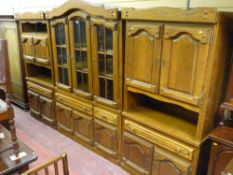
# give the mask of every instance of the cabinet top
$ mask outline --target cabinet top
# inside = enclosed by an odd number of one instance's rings
[[[123,8],[122,11],[122,19],[137,20],[147,20],[168,21],[189,22],[212,23],[216,23],[217,21],[218,12],[216,8],[198,8],[184,9],[180,8],[162,7],[158,7],[156,8],[141,9],[127,8]]]
[[[38,12],[34,12],[36,13],[30,12],[20,13],[16,13],[15,18],[17,20],[38,20],[45,19],[45,15],[44,12],[40,11]]]
[[[47,19],[51,19],[59,17],[66,14],[67,12],[71,12],[77,10],[81,10],[86,12],[94,16],[99,16],[110,19],[118,19],[119,17],[118,9],[117,8],[109,9],[105,8],[102,6],[92,5],[88,3],[83,2],[78,0],[69,0],[62,5],[50,11],[46,12],[46,17]]]

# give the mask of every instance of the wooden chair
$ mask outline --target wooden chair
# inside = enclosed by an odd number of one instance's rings
[[[8,127],[11,133],[12,144],[16,155],[17,153],[18,155],[18,145],[17,140],[13,117],[14,119],[14,113],[12,105],[11,106],[12,90],[11,82],[10,69],[8,56],[8,52],[7,41],[5,40],[0,40],[0,89],[2,93],[0,94],[4,94],[4,97],[1,99],[0,97],[0,122],[8,121],[9,125],[9,127]]]
[[[61,172],[64,175],[69,175],[68,162],[67,158],[67,154],[65,153],[64,153],[59,156],[37,167],[33,168],[22,174],[20,175],[36,175],[40,174],[51,175],[49,174],[61,175]],[[61,163],[62,166],[58,166],[61,165],[58,163]],[[62,171],[59,171],[60,170]]]

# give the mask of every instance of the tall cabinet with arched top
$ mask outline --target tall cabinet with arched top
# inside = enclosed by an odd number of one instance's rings
[[[56,90],[55,95],[56,105],[55,110],[58,130],[85,144],[94,146],[93,148],[107,156],[115,160],[119,160],[120,156],[120,138],[122,99],[122,76],[123,72],[122,65],[122,23],[119,19],[119,13],[117,9],[106,9],[103,7],[91,5],[80,1],[69,1],[59,7],[54,9],[45,15],[51,24],[51,31],[54,61],[55,65],[55,78]]]

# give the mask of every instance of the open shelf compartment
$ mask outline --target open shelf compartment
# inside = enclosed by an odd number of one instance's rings
[[[198,118],[198,113],[190,111],[176,105],[171,104],[155,100],[151,98],[144,95],[129,92],[128,97],[131,101],[125,109],[123,113],[124,116],[143,125],[151,128],[161,132],[172,137],[186,142],[192,144],[190,143],[197,144],[195,140],[197,130]]]

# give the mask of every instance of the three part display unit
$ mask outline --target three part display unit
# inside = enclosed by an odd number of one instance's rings
[[[123,8],[121,12],[116,9],[106,9],[101,6],[95,6],[79,1],[71,0],[59,7],[45,13],[32,14],[28,13],[15,15],[19,25],[26,70],[31,113],[73,139],[120,165],[132,174],[173,175],[199,175],[207,173],[201,167],[202,158],[201,149],[208,133],[214,126],[215,115],[221,99],[221,88],[223,87],[226,67],[231,55],[231,32],[227,30],[230,18],[212,8],[179,9],[169,8],[135,9]]]

